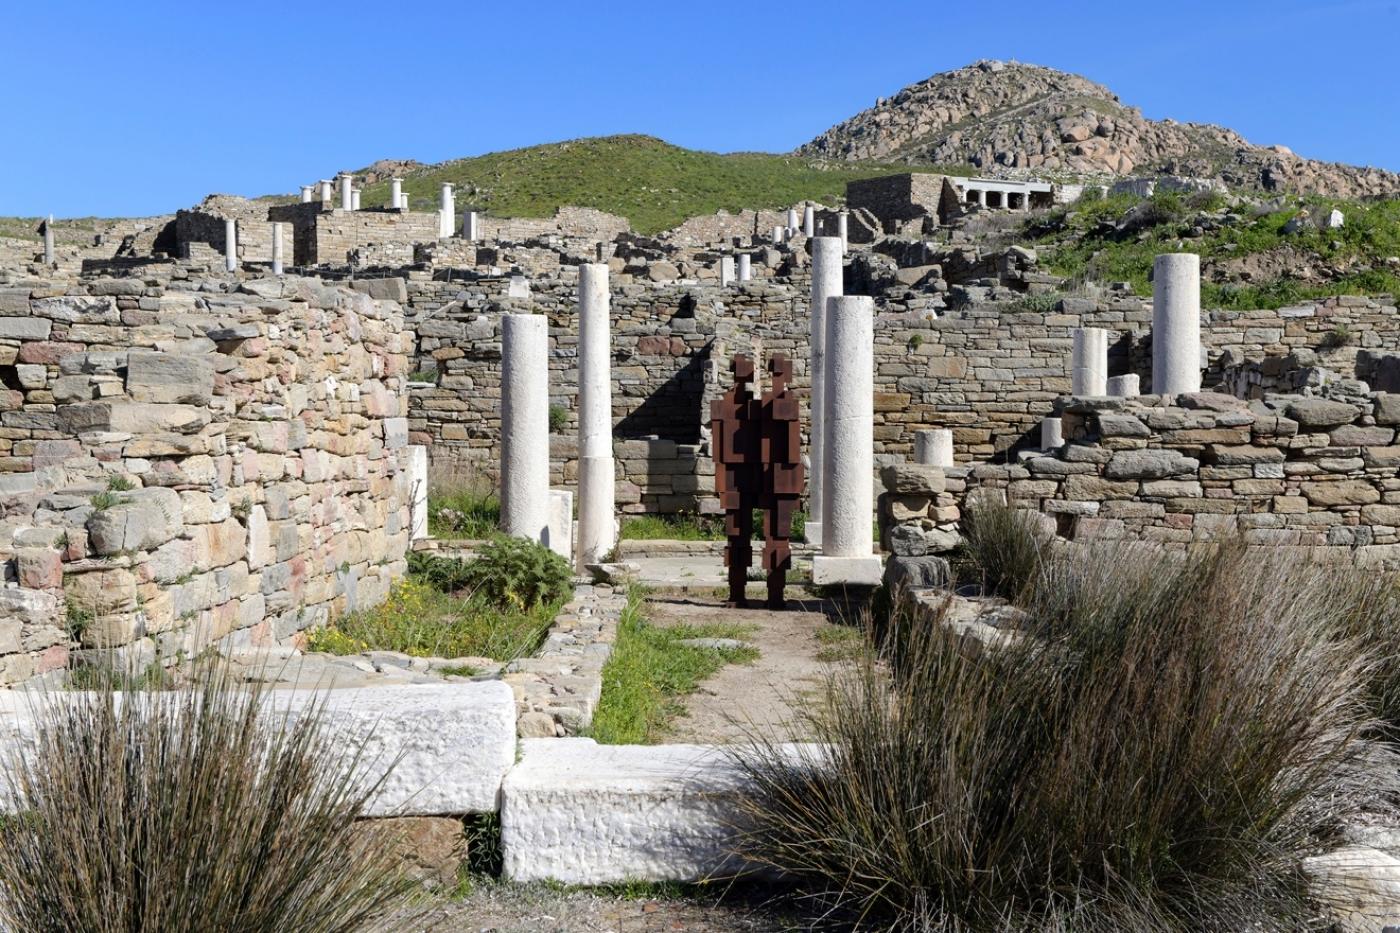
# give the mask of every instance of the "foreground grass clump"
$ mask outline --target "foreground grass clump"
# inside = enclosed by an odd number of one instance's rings
[[[712,648],[681,644],[684,640],[702,638],[742,638],[747,631],[743,626],[722,624],[659,627],[648,623],[644,611],[644,591],[634,586],[620,620],[613,651],[604,668],[602,693],[589,735],[602,744],[645,744],[659,740],[668,721],[683,709],[678,699],[695,690],[699,683],[729,663],[747,663],[757,658],[757,650],[750,647]]]
[[[225,674],[209,671],[178,691],[126,693],[119,703],[110,689],[69,695],[45,709],[35,746],[4,762],[14,779],[19,817],[0,825],[0,916],[6,929],[45,933],[81,931],[352,931],[371,928],[407,889],[380,851],[360,844],[352,827],[378,783],[367,780],[357,751],[328,735],[316,714],[290,718],[277,712],[257,686],[241,687]]]
[[[1362,701],[1374,662],[1355,639],[1339,638],[1328,568],[1228,545],[1188,557],[1123,546],[1064,553],[1044,551],[1018,596],[1029,622],[1021,638],[997,648],[973,646],[937,621],[894,618],[887,623],[898,664],[870,655],[833,680],[824,715],[813,718],[808,730],[833,750],[827,766],[794,761],[773,741],[745,764],[760,789],[746,806],[755,829],[744,843],[749,855],[799,876],[817,892],[875,922],[910,928],[958,931],[1308,929],[1317,918],[1298,871],[1301,858],[1334,841],[1341,821],[1363,810],[1388,811],[1397,788],[1396,755],[1371,737],[1375,727]]]
[[[500,537],[488,543],[474,560],[466,561],[419,553],[410,555],[410,576],[394,585],[385,601],[370,609],[352,613],[330,625],[307,632],[308,649],[344,655],[371,650],[387,650],[428,657],[487,657],[504,662],[531,653],[537,648],[571,589],[571,573],[566,562],[547,548],[525,540]]]

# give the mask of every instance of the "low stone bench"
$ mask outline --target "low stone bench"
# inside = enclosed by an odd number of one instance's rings
[[[574,884],[601,884],[628,881],[694,881],[753,869],[733,856],[733,842],[740,818],[736,804],[749,782],[727,747],[690,745],[604,746],[585,738],[523,739],[521,760],[505,779],[502,792],[502,840],[505,876],[516,881],[550,880]],[[793,745],[783,749],[798,760],[820,760],[819,746]]]
[[[458,684],[392,686],[325,691],[294,689],[268,691],[265,702],[271,707],[270,722],[287,713],[293,718],[322,703],[326,734],[349,749],[362,741],[367,780],[377,780],[391,764],[389,776],[367,808],[365,816],[424,816],[496,811],[502,780],[516,760],[516,703],[510,687],[499,680]],[[74,693],[0,692],[0,807],[8,807],[11,797],[3,766],[16,743],[33,746],[45,704],[72,700]]]

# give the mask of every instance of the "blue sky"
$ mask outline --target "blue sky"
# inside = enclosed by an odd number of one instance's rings
[[[0,166],[0,215],[143,215],[189,206],[211,191],[251,195],[282,191],[388,156],[440,160],[585,135],[641,131],[694,149],[786,151],[907,84],[981,58],[1015,59],[1074,71],[1105,84],[1148,116],[1221,123],[1262,144],[1284,143],[1302,155],[1400,170],[1400,0],[1129,3],[1018,2],[980,3],[753,0],[739,4],[452,2],[298,4],[257,0],[112,3],[13,0],[0,15],[6,79]]]

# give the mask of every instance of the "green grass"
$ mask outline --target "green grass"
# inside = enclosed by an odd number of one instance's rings
[[[816,630],[816,637],[820,646],[815,656],[818,661],[825,663],[834,663],[852,660],[861,657],[867,647],[864,629],[859,626],[827,623]]]
[[[1203,211],[1219,210],[1223,203],[1218,196],[1187,196],[1170,192],[1150,198],[1152,221],[1140,233],[1122,238],[1102,227],[1143,202],[1131,196],[1116,196],[1074,205],[1028,223],[1027,232],[1032,241],[1044,247],[1044,259],[1049,271],[1075,281],[1128,282],[1139,297],[1151,296],[1149,277],[1154,257],[1159,253],[1185,250],[1199,253],[1205,266],[1288,247],[1317,265],[1336,266],[1344,271],[1319,284],[1281,277],[1247,284],[1202,281],[1202,303],[1205,307],[1232,310],[1271,308],[1334,295],[1400,294],[1400,271],[1386,260],[1400,254],[1400,199],[1359,202],[1310,198],[1304,204],[1314,217],[1323,216],[1335,206],[1345,214],[1344,226],[1337,230],[1308,228],[1288,235],[1283,229],[1300,209],[1291,208],[1256,216],[1245,215],[1199,237],[1189,237],[1190,227]]]
[[[691,513],[672,514],[653,514],[630,516],[623,520],[620,537],[625,540],[725,541],[724,522],[722,516],[702,516]],[[802,540],[805,533],[806,511],[797,511],[793,517],[790,539],[795,541]],[[762,513],[755,509],[753,520],[753,538],[761,539],[763,535]]]
[[[668,721],[683,709],[680,699],[697,688],[699,683],[729,663],[747,663],[759,656],[755,648],[715,649],[679,644],[684,640],[698,638],[743,638],[748,628],[735,624],[687,625],[660,627],[650,624],[644,615],[644,592],[636,586],[629,591],[628,603],[621,618],[613,651],[603,670],[602,695],[589,734],[601,744],[648,744],[660,740]]]
[[[686,513],[666,515],[653,514],[630,516],[623,519],[620,535],[623,540],[664,540],[717,541],[724,540],[722,519]]]
[[[618,135],[539,145],[430,166],[403,179],[413,209],[436,210],[442,182],[456,184],[458,211],[474,208],[499,216],[548,217],[563,205],[590,207],[628,218],[636,232],[650,234],[674,227],[689,217],[727,210],[783,208],[807,198],[834,205],[843,199],[846,181],[912,170],[911,166],[862,163],[827,163],[786,155],[755,153],[722,154],[684,149],[646,135]],[[362,197],[365,205],[387,203],[388,182],[367,186]],[[962,167],[921,167],[926,171],[966,175],[972,170]]]
[[[442,592],[422,580],[411,577],[396,583],[387,599],[377,607],[349,614],[327,626],[308,631],[308,649],[340,655],[356,654],[369,650],[391,650],[421,657],[487,657],[503,662],[532,653],[543,639],[559,607],[558,603],[539,606],[529,611],[502,611],[477,598],[462,598]]]
[[[486,539],[498,531],[500,518],[500,501],[494,490],[489,490],[472,485],[455,485],[440,489],[430,489],[428,507],[429,533],[436,537]]]

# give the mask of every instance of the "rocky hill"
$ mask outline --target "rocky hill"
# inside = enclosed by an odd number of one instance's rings
[[[796,150],[800,156],[848,161],[966,164],[986,174],[1015,174],[1017,170],[1087,176],[1117,176],[1161,174],[1222,178],[1231,187],[1349,198],[1400,194],[1400,175],[1393,172],[1299,158],[1284,146],[1257,147],[1232,130],[1214,125],[1146,120],[1138,109],[1125,105],[1110,90],[1083,77],[1039,66],[1011,62],[983,61],[914,84],[833,128]]]

